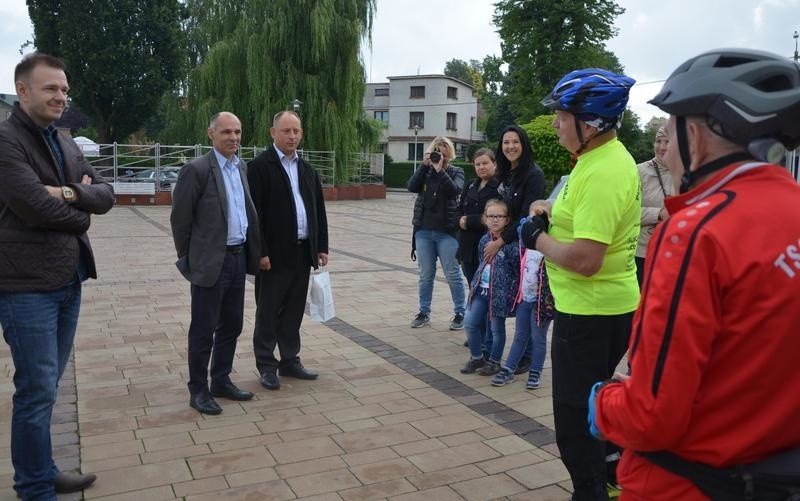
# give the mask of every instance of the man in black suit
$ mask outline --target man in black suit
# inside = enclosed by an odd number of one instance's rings
[[[188,335],[188,350],[190,406],[205,414],[218,414],[223,411],[213,397],[220,397],[241,401],[251,399],[254,394],[239,389],[231,382],[230,377],[237,340],[242,330],[245,282],[246,273],[256,274],[260,255],[257,216],[249,191],[245,165],[236,155],[241,140],[241,123],[233,113],[221,112],[211,118],[208,131],[213,147],[211,152],[185,165],[181,170],[173,194],[171,225],[178,258],[177,267],[191,283],[191,322]],[[209,358],[211,361],[211,383],[209,392],[208,377]]]
[[[248,177],[259,218],[261,245],[260,267],[255,284],[257,308],[254,336],[254,351],[262,385],[267,389],[278,390],[280,385],[277,375],[302,379],[316,379],[318,375],[304,368],[298,355],[301,347],[299,330],[304,311],[311,267],[325,266],[328,261],[328,243],[327,220],[321,184],[318,174],[307,162],[298,156],[297,149],[303,136],[300,117],[292,111],[282,111],[275,115],[270,132],[274,144],[248,164]],[[277,343],[280,354],[280,362],[273,355]]]

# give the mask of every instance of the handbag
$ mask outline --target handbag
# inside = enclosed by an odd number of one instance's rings
[[[310,295],[310,303],[309,312],[312,321],[321,322],[327,321],[331,319],[335,316],[335,309],[329,272],[325,271],[312,274],[311,278]]]

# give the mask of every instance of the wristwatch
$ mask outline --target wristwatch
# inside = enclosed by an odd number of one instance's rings
[[[71,203],[77,200],[77,196],[75,192],[71,187],[67,186],[62,186],[61,188],[63,197],[66,203]]]

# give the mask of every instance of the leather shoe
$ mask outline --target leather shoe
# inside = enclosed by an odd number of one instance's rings
[[[314,380],[318,378],[318,374],[305,368],[300,362],[297,362],[292,365],[285,367],[279,368],[279,375],[286,377],[291,377],[299,379],[308,380]]]
[[[219,397],[237,401],[245,401],[253,398],[254,394],[248,391],[241,390],[232,383],[230,382],[217,386],[212,384],[211,389],[211,393],[213,397]]]
[[[194,394],[192,394],[190,398],[190,406],[202,414],[217,415],[221,413],[222,409],[209,393],[205,392]]]
[[[81,491],[89,487],[98,478],[93,474],[82,474],[74,472],[69,472],[59,471],[53,480],[55,492],[59,494],[71,493]]]
[[[279,380],[275,371],[266,371],[260,375],[260,382],[263,387],[270,390],[277,390],[280,388],[280,384]]]

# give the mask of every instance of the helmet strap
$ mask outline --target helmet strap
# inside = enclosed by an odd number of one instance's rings
[[[676,119],[676,133],[680,157],[684,167],[684,173],[681,179],[680,193],[683,193],[687,191],[694,181],[694,177],[690,169],[691,163],[691,157],[688,142],[688,136],[686,124],[686,118],[682,116],[678,116]]]

